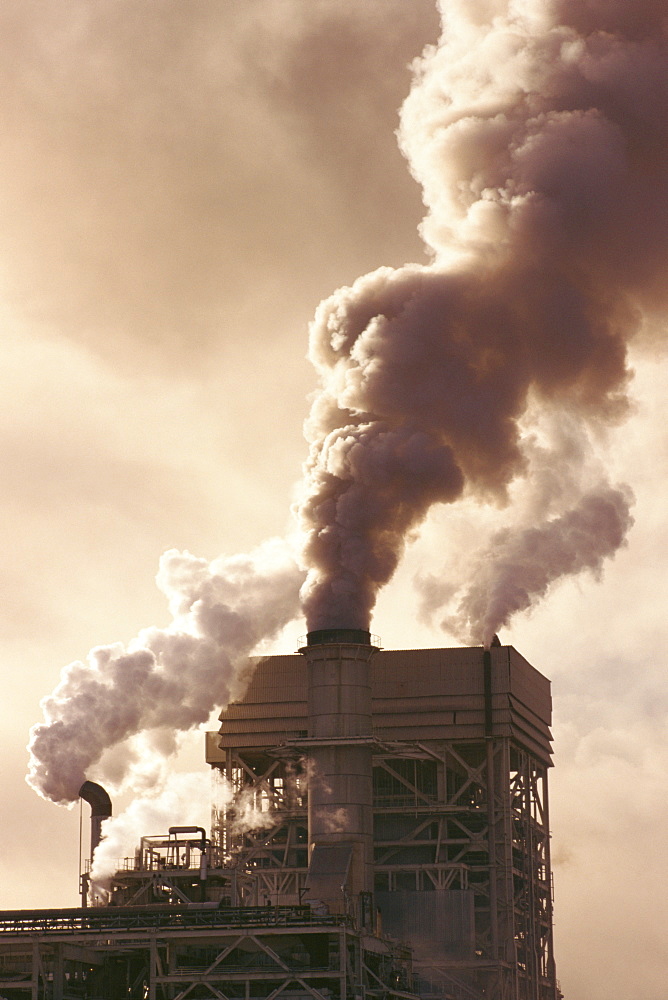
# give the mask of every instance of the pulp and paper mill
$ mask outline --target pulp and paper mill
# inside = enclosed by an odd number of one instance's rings
[[[551,701],[549,681],[509,646],[388,651],[368,631],[332,628],[309,633],[298,653],[259,660],[244,697],[222,712],[220,733],[207,733],[207,762],[234,793],[213,810],[211,833],[197,826],[172,825],[162,836],[144,836],[133,858],[125,859],[112,879],[103,905],[89,894],[90,864],[83,874],[81,909],[0,912],[0,996],[17,1000],[181,1000],[210,997],[231,1000],[561,1000],[554,964],[547,774],[551,763]],[[102,787],[87,781],[80,793],[91,805],[91,854],[112,804]]]

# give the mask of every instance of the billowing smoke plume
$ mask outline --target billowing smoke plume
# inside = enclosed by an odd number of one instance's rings
[[[584,495],[576,506],[547,522],[514,530],[503,530],[494,535],[488,548],[480,554],[471,574],[471,583],[462,599],[457,612],[443,622],[445,628],[472,641],[482,639],[488,644],[499,625],[505,625],[512,614],[529,608],[536,598],[544,596],[555,577],[587,570],[600,575],[604,558],[613,555],[623,542],[631,523],[624,491],[604,486]]]
[[[633,497],[627,487],[610,488],[602,462],[595,457],[596,448],[579,421],[544,406],[539,411],[530,406],[520,440],[526,463],[526,475],[510,486],[508,509],[489,520],[495,527],[478,526],[473,544],[470,537],[465,540],[463,550],[436,574],[420,574],[415,581],[422,598],[420,618],[433,625],[434,615],[447,607],[456,607],[442,619],[441,627],[465,641],[489,643],[495,632],[517,612],[526,610],[546,594],[556,577],[589,571],[597,578],[601,573],[604,559],[612,556],[623,543],[632,523],[629,512]]]
[[[153,730],[152,749],[167,753],[175,749],[172,732],[187,730],[207,721],[212,711],[239,694],[245,660],[261,640],[276,634],[298,614],[298,593],[303,577],[284,542],[270,541],[248,555],[206,562],[185,552],[169,551],[162,556],[157,582],[169,600],[173,621],[168,629],[147,628],[126,648],[120,644],[92,649],[86,663],[76,662],[64,668],[59,685],[42,703],[45,722],[31,728],[29,782],[39,793],[62,804],[75,800],[82,782],[107,749],[128,741],[134,734]],[[129,751],[118,768],[117,779],[121,781],[133,758]]]
[[[624,416],[628,343],[655,332],[668,303],[668,24],[663,3],[655,0],[442,0],[443,38],[416,65],[416,83],[402,110],[400,141],[415,178],[422,184],[427,212],[421,231],[434,257],[430,265],[379,270],[336,292],[319,307],[311,331],[311,356],[323,383],[306,428],[311,447],[300,511],[310,569],[303,601],[310,628],[344,624],[367,627],[379,588],[392,576],[408,537],[434,503],[449,503],[464,496],[506,505],[518,480],[532,491],[523,424],[529,408],[547,407],[580,425],[583,440]],[[609,483],[603,474],[596,485],[564,493],[556,476],[549,514],[543,522],[519,523],[491,543],[485,564],[450,624],[466,640],[482,641],[563,574],[599,568],[623,541],[631,522],[629,490]]]
[[[416,63],[414,87],[402,110],[399,139],[428,208],[421,231],[432,256],[431,264],[377,269],[320,304],[311,328],[310,354],[322,382],[305,429],[310,447],[298,508],[308,573],[301,597],[309,628],[368,626],[379,589],[392,577],[406,543],[433,506],[471,498],[517,512],[468,565],[467,588],[444,624],[468,641],[487,641],[501,624],[544,594],[557,577],[587,569],[596,573],[622,543],[631,523],[629,489],[611,483],[596,457],[596,441],[625,414],[629,343],[655,334],[668,305],[668,24],[662,0],[442,0],[443,38]],[[158,580],[170,600],[175,621],[168,629],[148,629],[128,646],[101,647],[65,670],[60,684],[43,704],[46,722],[32,730],[30,783],[58,803],[72,800],[91,767],[114,745],[128,749],[119,773],[131,762],[133,734],[147,731],[154,745],[204,721],[233,694],[240,664],[256,645],[295,617],[303,574],[276,544],[249,556],[209,564],[186,554],[167,553]],[[431,613],[458,596],[451,583],[426,581],[422,584]],[[539,445],[530,430],[533,416],[548,410],[554,427]]]

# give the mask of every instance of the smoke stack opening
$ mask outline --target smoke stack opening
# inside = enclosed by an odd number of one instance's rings
[[[361,629],[331,628],[329,629],[320,629],[309,632],[306,637],[306,642],[307,646],[320,645],[334,643],[350,643],[360,645],[371,645],[371,632]]]
[[[105,789],[100,785],[92,781],[86,780],[79,790],[79,797],[88,802],[91,807],[91,816],[109,818],[112,814],[112,806],[110,798]]]

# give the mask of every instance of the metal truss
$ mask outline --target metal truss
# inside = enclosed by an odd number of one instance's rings
[[[474,960],[446,963],[430,971],[432,985],[437,980],[448,997],[486,997],[496,1000],[557,1000],[559,994],[555,977],[552,937],[552,905],[546,765],[507,738],[494,737],[476,742],[422,742],[423,766],[402,759],[382,758],[375,759],[375,867],[377,888],[385,891],[467,889],[474,893]]]
[[[224,786],[222,803],[214,804],[212,823],[212,836],[221,850],[232,855],[243,870],[252,873],[255,879],[256,904],[300,903],[308,866],[307,800],[306,775],[300,760],[274,758],[260,752],[250,754],[229,750],[225,764],[219,770]]]
[[[50,911],[35,911],[33,925],[20,918],[3,927],[0,936],[0,991],[18,1000],[89,1000],[125,996],[130,1000],[189,1000],[209,997],[230,1000],[351,1000],[361,989],[379,1000],[419,1000],[412,991],[409,954],[374,939],[372,945],[343,918],[313,918],[308,907],[263,911],[251,908],[230,913],[227,926],[223,915],[207,912],[205,924],[187,914],[155,912],[156,920],[139,919],[136,912],[117,913],[103,934],[104,916],[99,909],[92,925],[83,918],[41,920],[39,915]],[[35,921],[42,928],[38,937],[34,932]]]
[[[374,841],[376,890],[384,892],[462,890],[473,894],[473,942],[468,959],[421,966],[421,975],[441,1000],[558,1000],[560,995],[555,978],[552,933],[552,901],[546,761],[540,761],[509,737],[380,745],[374,756]],[[306,873],[306,776],[296,755],[273,756],[266,752],[229,750],[224,774],[235,795],[232,803],[216,813],[217,836],[257,878],[259,902],[299,901]],[[239,819],[250,805],[261,821],[255,829],[244,829]]]

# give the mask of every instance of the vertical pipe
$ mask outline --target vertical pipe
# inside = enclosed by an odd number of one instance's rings
[[[493,740],[489,737],[486,741],[487,793],[488,849],[489,872],[490,928],[491,935],[492,957],[496,962],[499,958],[499,936],[496,845],[496,792],[494,750]]]
[[[340,996],[341,1000],[347,1000],[348,996],[348,984],[347,967],[348,957],[346,931],[343,925],[339,931],[339,970]],[[362,979],[358,978],[358,981],[361,985]]]
[[[553,908],[554,904],[552,878],[551,857],[548,778],[547,768],[542,768],[543,805],[543,821],[545,840],[545,879],[547,895],[546,901],[548,930],[546,969],[550,985],[551,1000],[558,1000],[559,996],[556,983],[556,966],[554,954],[553,921]]]
[[[39,996],[39,985],[41,965],[40,948],[40,943],[38,937],[33,937],[32,942],[31,986],[31,1000],[38,1000]]]
[[[526,946],[527,950],[527,971],[529,979],[530,1000],[539,1000],[539,960],[537,944],[537,933],[538,913],[536,895],[536,865],[537,861],[535,847],[532,785],[533,769],[528,755],[524,755],[523,777],[524,783],[524,805],[526,829],[526,839],[525,843],[527,874],[527,917],[528,921]]]
[[[147,1000],[156,1000],[156,979],[158,972],[158,964],[157,941],[155,936],[155,932],[152,932],[149,947],[149,976]]]
[[[53,975],[51,984],[52,990],[51,995],[53,1000],[64,1000],[65,983],[64,966],[64,952],[63,954],[64,944],[55,944],[54,951]]]
[[[484,714],[485,736],[487,739],[493,735],[492,685],[492,671],[491,652],[489,648],[485,648],[483,652],[483,671],[484,693]]]
[[[372,726],[370,660],[378,647],[371,645],[369,632],[355,629],[332,629],[308,633],[307,646],[299,650],[306,656],[308,666],[309,750],[310,765],[308,807],[309,845],[352,844],[352,856],[348,879],[349,890],[356,902],[361,892],[373,892],[373,865]]]
[[[492,697],[492,672],[491,651],[486,647],[483,652],[484,721],[484,728],[486,747],[487,791],[488,851],[489,873],[490,931],[493,961],[499,961],[499,936],[496,841],[497,835],[495,763],[494,756]]]
[[[88,780],[82,784],[78,794],[80,798],[88,802],[91,807],[91,848],[90,858],[92,858],[101,838],[101,826],[103,821],[111,817],[112,813],[112,807],[110,797],[103,787],[96,783]]]
[[[167,950],[167,965],[169,974],[173,976],[177,973],[177,946],[174,942],[168,941],[166,946]],[[164,988],[167,1000],[174,1000],[177,987],[173,982],[162,987]]]

